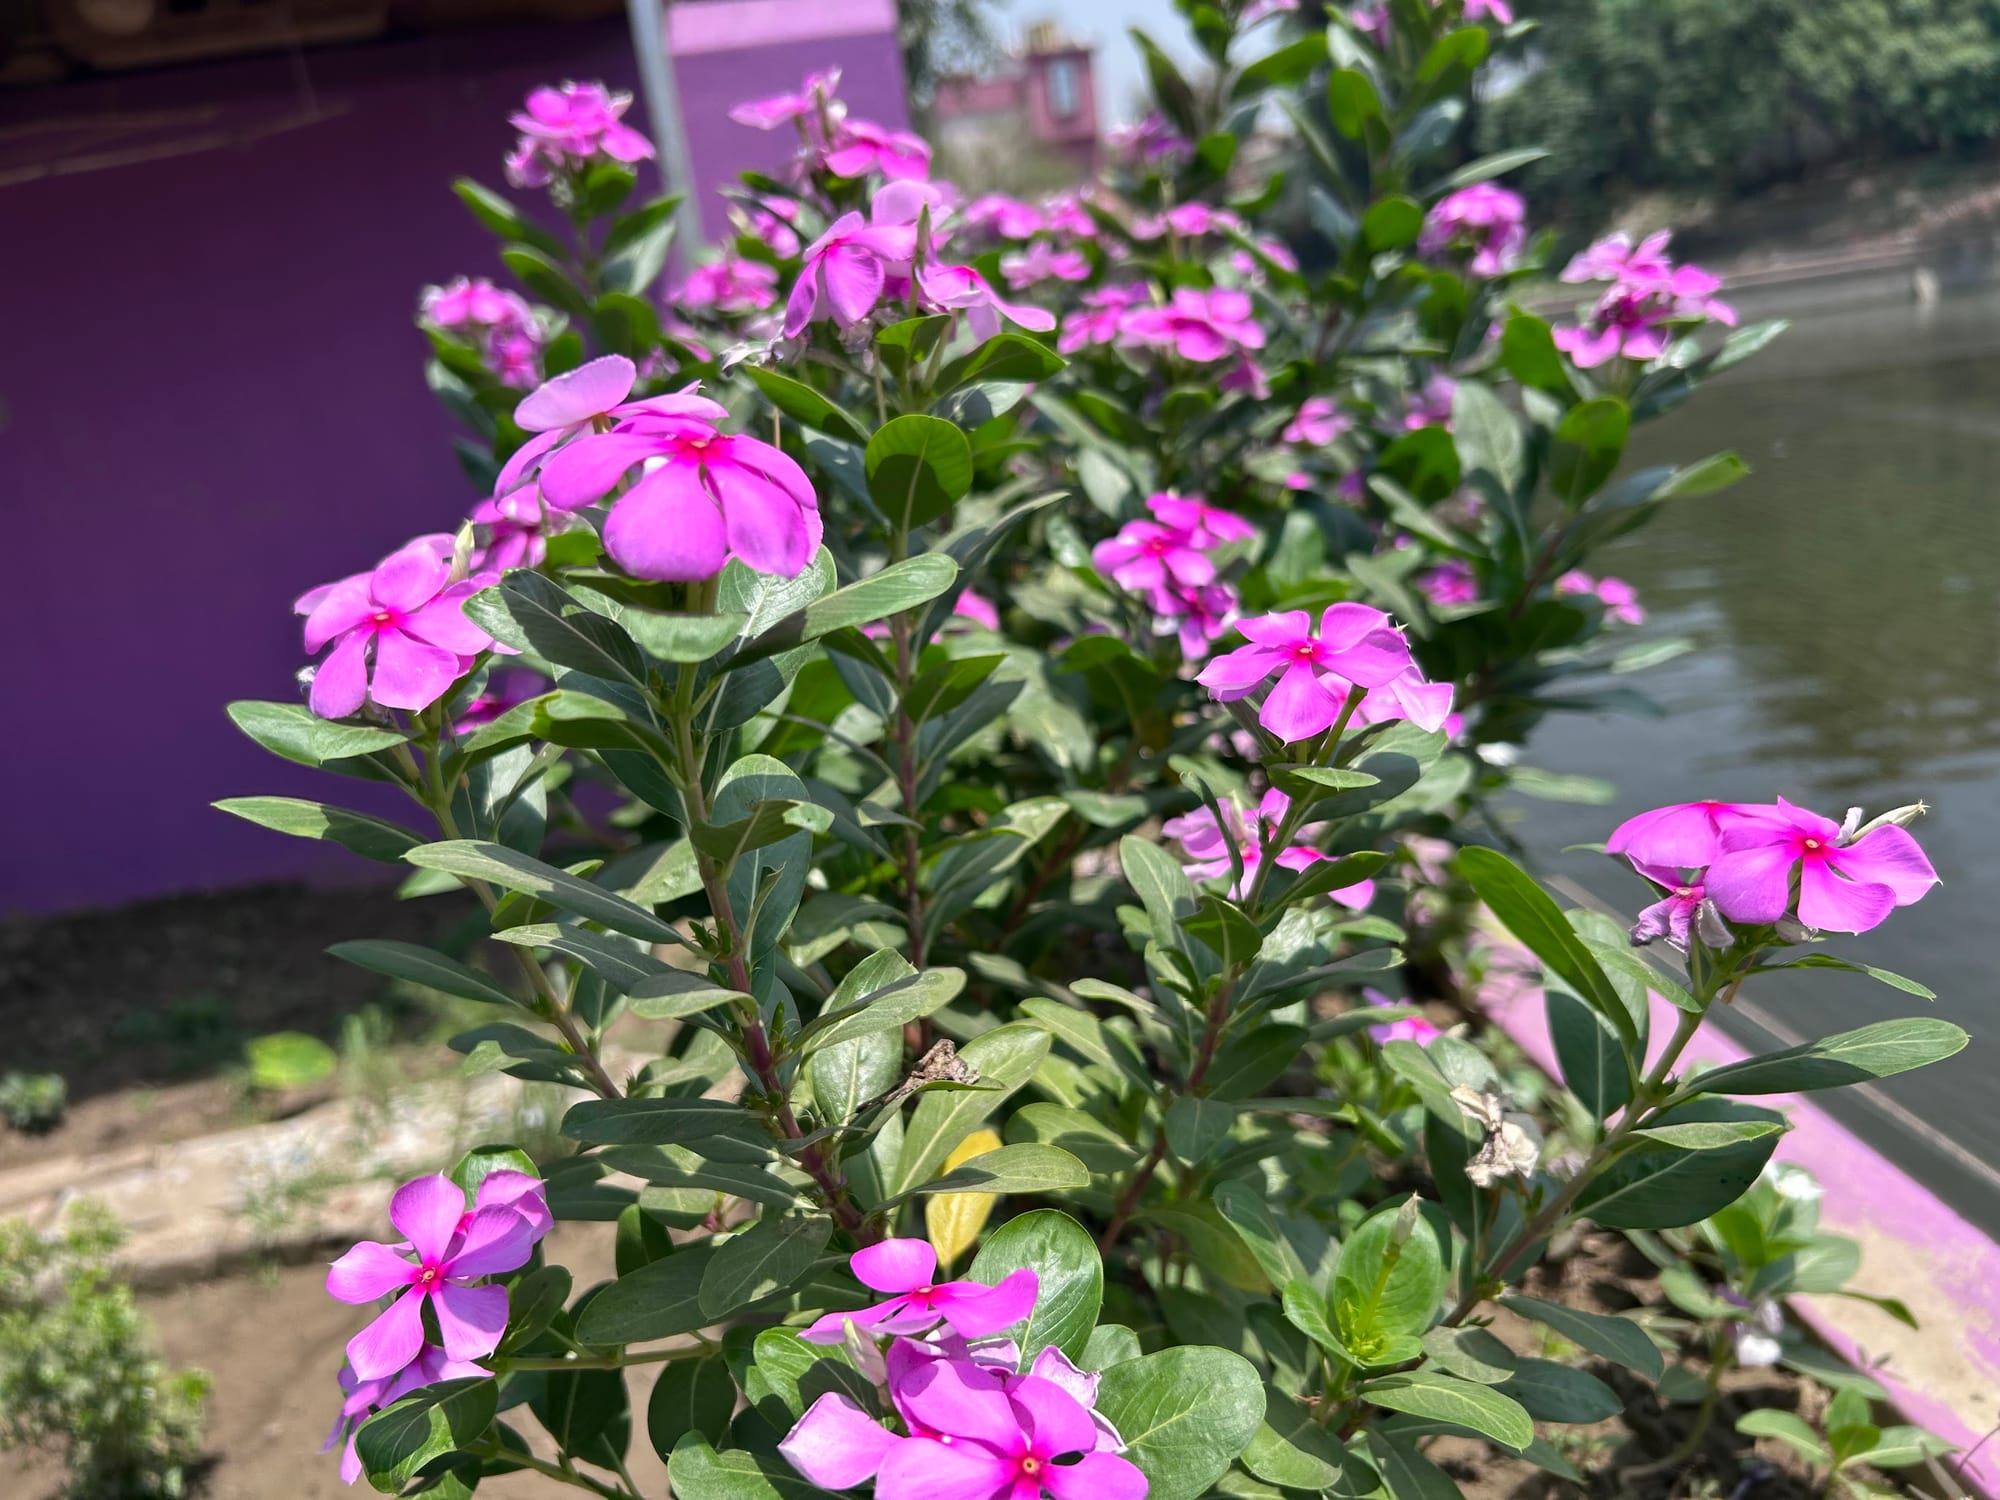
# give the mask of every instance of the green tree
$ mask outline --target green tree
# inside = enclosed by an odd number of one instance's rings
[[[1653,188],[1743,191],[1802,172],[1817,163],[1866,155],[1965,148],[2000,136],[2000,0],[1525,0],[1520,9],[1540,23],[1528,42],[1522,72],[1484,111],[1487,139],[1520,139],[1523,132],[1551,143],[1552,155],[1538,167],[1532,183],[1573,215],[1601,211],[1617,193]]]
[[[906,80],[913,107],[921,117],[933,99],[938,80],[954,73],[971,72],[994,61],[1000,50],[994,27],[992,0],[898,0],[898,34],[903,53]]]

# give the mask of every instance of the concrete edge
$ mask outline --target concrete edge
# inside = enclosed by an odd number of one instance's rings
[[[1899,1413],[1958,1447],[1952,1466],[1979,1500],[2000,1500],[2000,1452],[1990,1443],[1966,1463],[1961,1457],[1979,1444],[2000,1410],[2000,1246],[1803,1095],[1778,1095],[1755,1101],[1786,1110],[1793,1128],[1781,1139],[1775,1158],[1810,1169],[1827,1191],[1820,1208],[1822,1227],[1857,1239],[1863,1248],[1858,1287],[1905,1300],[1921,1324],[1914,1332],[1868,1303],[1834,1297],[1792,1298],[1791,1310],[1839,1356],[1879,1380]],[[1553,1078],[1561,1076],[1538,990],[1485,1007],[1487,1016]],[[1684,1055],[1684,1061],[1718,1065],[1743,1060],[1750,1052],[1713,1029],[1705,1027]],[[1651,1037],[1656,1049],[1672,1033],[1677,1012],[1663,999],[1653,996]]]

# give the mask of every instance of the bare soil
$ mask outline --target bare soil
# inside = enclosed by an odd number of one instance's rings
[[[69,1087],[69,1112],[61,1128],[29,1137],[0,1125],[0,1170],[45,1159],[180,1139],[226,1129],[312,1102],[312,1096],[250,1102],[239,1078],[245,1041],[274,1031],[300,1031],[337,1045],[345,1016],[379,1004],[392,1027],[407,1037],[429,1022],[428,1014],[396,1002],[388,981],[326,955],[327,945],[350,938],[379,937],[444,946],[471,908],[469,901],[445,897],[402,902],[387,888],[322,889],[286,884],[140,903],[114,911],[0,922],[0,1032],[10,1040],[0,1071],[59,1072]]]

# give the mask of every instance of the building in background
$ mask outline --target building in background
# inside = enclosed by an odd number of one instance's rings
[[[1028,27],[1024,44],[1000,71],[983,77],[955,76],[939,80],[931,111],[934,134],[940,154],[962,179],[989,182],[1019,191],[1063,185],[1094,173],[1100,150],[1100,127],[1093,66],[1094,46],[1067,36],[1055,20],[1042,20]]]

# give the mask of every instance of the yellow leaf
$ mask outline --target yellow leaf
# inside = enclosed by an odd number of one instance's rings
[[[927,1199],[926,1224],[928,1237],[939,1257],[941,1271],[950,1267],[957,1258],[971,1248],[990,1215],[998,1195],[968,1192],[936,1194]],[[946,1158],[943,1168],[946,1172],[1003,1146],[1000,1135],[989,1127],[973,1131]]]

